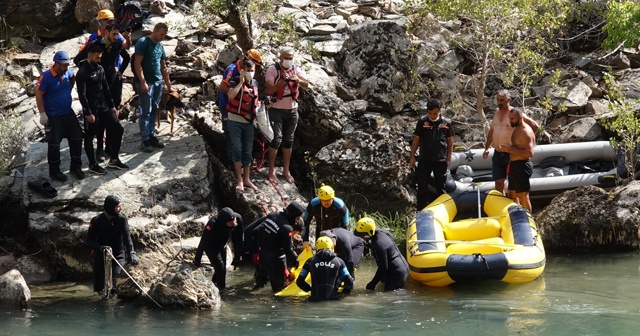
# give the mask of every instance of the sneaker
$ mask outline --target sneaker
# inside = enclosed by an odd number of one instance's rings
[[[158,148],[164,148],[164,143],[163,143],[156,137],[150,137],[149,139],[151,146]]]
[[[108,172],[98,164],[97,163],[92,165],[90,163],[88,171],[92,172],[98,175],[104,175]]]
[[[129,166],[128,166],[120,161],[121,160],[117,160],[116,162],[109,161],[108,165],[107,166],[108,168],[119,169],[129,169]]]
[[[50,172],[50,177],[54,180],[62,182],[66,182],[68,178],[66,178],[68,177],[59,171],[56,172]]]
[[[105,161],[106,159],[105,151],[102,149],[97,149],[96,151],[95,158],[96,156],[96,161],[101,162]]]
[[[153,148],[151,144],[150,140],[146,140],[142,142],[141,148],[143,152],[149,153],[153,152]]]
[[[77,168],[75,169],[71,169],[70,172],[73,175],[78,179],[84,179],[86,176],[84,172],[83,172],[81,168]]]

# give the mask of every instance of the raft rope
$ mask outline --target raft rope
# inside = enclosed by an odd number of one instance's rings
[[[111,291],[113,288],[113,283],[112,266],[111,259],[112,251],[111,247],[108,246],[103,249],[104,279],[104,290],[103,288],[105,298],[109,299],[111,296]]]
[[[118,261],[112,254],[110,248],[107,252],[111,259],[116,262],[116,263],[129,278],[138,288],[142,293],[146,295],[149,299],[155,303],[158,307],[163,309],[163,307],[146,292],[135,280]]]

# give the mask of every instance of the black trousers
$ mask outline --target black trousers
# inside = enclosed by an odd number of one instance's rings
[[[268,276],[273,292],[278,292],[285,288],[285,270],[287,267],[286,262],[286,258],[284,254],[264,253],[260,253],[260,273],[264,274],[268,274]]]
[[[101,251],[96,251],[93,256],[94,290],[96,292],[102,291],[105,286],[104,280],[105,275],[104,268],[104,258]],[[117,283],[117,279],[121,271],[121,267],[114,261],[112,260],[111,264],[112,274],[112,285],[114,289]],[[122,266],[125,262],[124,251],[116,254],[117,250],[113,252],[115,257]]]
[[[221,252],[214,256],[211,251],[204,250],[214,269],[214,273],[212,279],[212,281],[220,291],[226,289],[226,262],[227,258],[226,249],[223,248]]]
[[[434,187],[438,196],[445,193],[446,171],[448,166],[445,161],[440,161],[436,162],[432,161],[419,161],[416,173],[416,178],[418,187],[417,194],[417,211],[421,210],[430,203],[428,185],[432,172],[434,177]]]
[[[49,173],[60,172],[60,144],[62,139],[65,138],[68,140],[70,156],[70,169],[80,169],[82,165],[81,157],[82,147],[83,132],[75,113],[71,113],[63,116],[48,116],[49,120],[50,132],[48,136],[48,157]]]
[[[85,118],[85,127],[84,148],[90,164],[92,165],[96,163],[93,145],[93,139],[97,133],[99,138],[102,137],[101,124],[106,131],[106,147],[112,159],[117,159],[120,151],[124,129],[115,115],[111,110],[107,110],[98,114],[95,123],[89,123]]]

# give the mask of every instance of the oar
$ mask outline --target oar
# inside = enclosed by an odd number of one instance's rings
[[[473,241],[459,240],[411,240],[407,242],[408,244],[415,243],[446,243],[450,244],[461,243],[471,244],[475,245],[494,246],[506,248],[513,248],[522,247],[525,245],[515,244],[504,244],[484,242]]]

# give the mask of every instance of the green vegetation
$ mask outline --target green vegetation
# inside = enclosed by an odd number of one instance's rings
[[[625,160],[625,166],[629,174],[629,178],[633,181],[635,174],[635,164],[638,160],[638,153],[636,149],[640,147],[640,117],[635,107],[639,101],[626,98],[622,90],[611,73],[605,73],[604,78],[608,88],[607,97],[609,101],[609,108],[613,113],[612,119],[603,119],[605,127],[615,132],[616,136],[609,138],[615,148],[621,150]]]
[[[456,34],[449,38],[449,42],[459,49],[474,63],[471,77],[475,80],[476,110],[482,123],[488,125],[484,110],[485,89],[488,77],[496,77],[505,88],[518,88],[524,97],[528,96],[533,80],[544,74],[544,67],[550,56],[558,48],[552,37],[565,21],[570,2],[566,0],[486,0],[482,1],[472,0],[444,1],[412,0],[407,3],[404,9],[412,21],[410,32],[419,37],[426,37],[437,25],[433,17],[440,20],[458,20],[461,25],[461,35]]]
[[[601,46],[604,48],[612,49],[621,45],[629,47],[636,47],[640,41],[640,4],[636,1],[622,0],[624,1],[608,1],[609,11],[606,17],[606,23],[603,28],[607,33],[607,37]]]
[[[354,219],[354,226],[360,218],[369,217],[375,221],[377,227],[388,229],[392,234],[397,245],[404,246],[406,238],[406,231],[408,223],[411,219],[412,213],[401,214],[397,213],[386,215],[379,212],[370,213],[362,212]]]
[[[19,155],[26,140],[23,133],[22,121],[19,115],[10,115],[0,114],[0,176],[7,174],[12,167],[17,156]],[[0,82],[0,91],[2,91],[2,85]],[[4,95],[3,91],[0,95]]]

